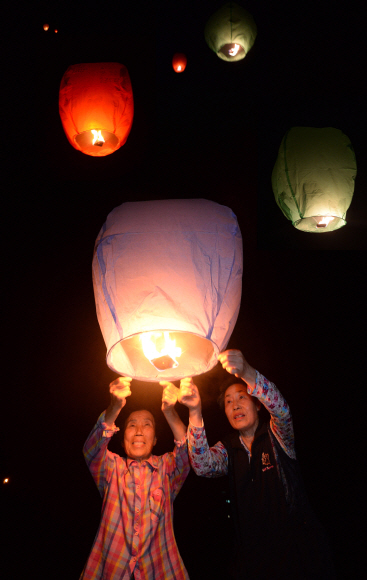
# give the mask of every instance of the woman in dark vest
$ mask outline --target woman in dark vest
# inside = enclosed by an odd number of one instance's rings
[[[208,477],[229,476],[232,513],[235,530],[235,554],[228,558],[230,571],[228,577],[237,580],[268,580],[272,579],[309,580],[335,578],[327,539],[308,502],[303,486],[295,453],[292,417],[287,403],[275,385],[248,364],[239,350],[227,350],[218,357],[224,369],[231,375],[222,387],[219,401],[234,432],[212,447],[208,445],[202,418],[200,395],[191,378],[182,381],[180,402],[189,407],[190,423],[188,431],[190,461],[197,475]],[[259,414],[262,404],[270,412],[270,421],[264,421]]]

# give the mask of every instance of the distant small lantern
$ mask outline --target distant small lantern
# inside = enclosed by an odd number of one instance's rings
[[[172,65],[175,72],[180,73],[184,71],[186,67],[187,63],[187,58],[185,54],[179,53],[175,53],[172,60]]]
[[[272,185],[276,201],[281,210],[297,229],[308,232],[323,233],[333,231],[338,229],[346,224],[346,212],[350,205],[352,199],[357,169],[355,155],[349,138],[340,130],[333,128],[293,127],[287,132],[282,141],[272,175]]]
[[[55,29],[54,32],[57,33],[58,33],[58,29]]]
[[[225,348],[232,333],[240,307],[242,277],[242,240],[236,217],[229,208],[207,200],[196,199],[192,200],[166,200],[124,203],[110,213],[96,240],[93,262],[93,281],[98,319],[107,348],[107,364],[114,372],[145,381],[176,380],[208,371],[215,366],[218,354]]]
[[[233,2],[229,2],[223,6],[209,18],[204,31],[206,41],[209,47],[216,53],[218,57],[228,62],[237,61],[243,59],[252,47],[255,41],[257,33],[257,28],[252,16],[244,9]]]
[[[65,133],[71,145],[76,149],[88,155],[101,157],[112,153],[121,147],[126,141],[132,126],[134,110],[132,87],[127,69],[124,65],[117,63],[89,63],[69,66],[61,81],[59,97],[59,111]]]
[[[50,30],[49,29],[49,24],[44,24],[43,26],[43,30],[46,31]]]

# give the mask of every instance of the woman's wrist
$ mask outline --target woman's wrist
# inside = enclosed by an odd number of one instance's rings
[[[201,407],[197,409],[190,410],[189,416],[189,420],[192,425],[196,427],[202,427],[202,421],[203,423],[202,416]]]

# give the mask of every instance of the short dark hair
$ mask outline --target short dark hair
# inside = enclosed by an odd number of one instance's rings
[[[123,433],[125,433],[127,423],[131,415],[132,414],[139,411],[148,411],[151,415],[153,419],[153,422],[154,432],[156,429],[155,419],[154,416],[149,409],[141,408],[137,409],[132,409],[126,418],[124,424]]]
[[[226,392],[229,387],[235,384],[244,384],[247,393],[247,386],[246,382],[242,379],[238,378],[234,375],[230,375],[220,384],[220,393],[217,399],[217,401],[221,409],[224,410],[224,401]],[[249,395],[256,404],[257,407],[260,402],[261,407],[260,408],[261,410],[262,405],[257,397]]]

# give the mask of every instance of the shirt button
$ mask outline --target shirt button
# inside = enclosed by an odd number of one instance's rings
[[[135,562],[137,558],[135,557],[134,557],[131,559]]]
[[[136,530],[135,535],[138,535],[140,533],[137,531]]]
[[[140,510],[138,509],[140,508],[136,508],[136,511],[138,514]]]

